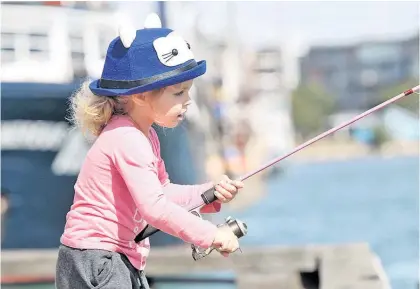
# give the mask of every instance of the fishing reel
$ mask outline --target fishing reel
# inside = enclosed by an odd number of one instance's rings
[[[238,239],[246,235],[247,233],[247,225],[243,222],[237,219],[235,219],[231,217],[227,217],[224,223],[217,225],[217,227],[228,226],[232,231]],[[195,261],[196,261],[205,257],[210,254],[213,250],[217,249],[213,247],[206,248],[208,249],[201,248],[192,244],[191,246],[192,250],[192,256]],[[199,213],[195,211],[191,212],[199,217],[201,217]]]
[[[227,226],[235,235],[239,239],[247,234],[247,225],[240,220],[229,217],[226,218],[224,223],[217,225],[217,227]],[[192,256],[194,260],[198,260],[203,258],[210,254],[214,249],[219,250],[218,248],[212,247],[205,249],[191,244],[192,252]],[[137,243],[141,241],[159,231],[160,230],[148,224],[135,238],[135,242]],[[214,194],[214,188],[212,188],[201,194],[204,204],[208,205],[209,204],[217,200],[217,198]],[[200,214],[197,209],[201,207],[201,205],[196,207],[189,210],[192,214],[200,218],[202,218]]]

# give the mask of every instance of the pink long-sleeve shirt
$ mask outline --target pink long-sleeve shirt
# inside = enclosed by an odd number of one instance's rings
[[[156,132],[151,128],[148,137],[136,128],[127,116],[114,116],[89,150],[74,187],[75,191],[74,201],[67,215],[65,228],[60,240],[62,244],[75,248],[88,249],[103,249],[123,253],[128,257],[133,266],[140,270],[144,269],[150,248],[150,243],[148,238],[137,244],[134,240],[137,234],[149,224],[167,233],[180,238],[186,242],[207,248],[212,244],[217,228],[214,224],[199,218],[190,213],[188,209],[201,204],[202,200],[200,194],[213,186],[211,182],[200,185],[177,185],[171,183],[160,155],[160,146]],[[221,204],[215,203],[201,208],[202,213],[219,212]]]

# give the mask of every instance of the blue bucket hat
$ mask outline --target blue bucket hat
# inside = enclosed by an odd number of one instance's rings
[[[190,44],[173,30],[161,27],[160,20],[156,14],[150,14],[146,20],[145,24],[145,28],[136,31],[128,26],[120,28],[119,37],[115,38],[109,45],[101,78],[91,82],[89,87],[94,94],[105,96],[122,96],[154,90],[186,81],[196,78],[202,75],[206,72],[206,60],[198,61],[194,59]]]

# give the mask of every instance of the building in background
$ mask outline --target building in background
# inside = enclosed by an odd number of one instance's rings
[[[326,90],[337,98],[338,110],[363,110],[369,108],[378,101],[378,92],[387,86],[400,83],[410,78],[418,79],[419,73],[419,35],[407,39],[388,41],[368,41],[346,46],[319,46],[310,48],[309,52],[300,59],[300,69],[301,73],[300,84],[304,85],[313,82],[321,83]]]
[[[291,115],[290,103],[291,89],[285,80],[284,57],[281,49],[277,47],[267,47],[256,51],[248,81],[250,92],[252,96],[252,104],[250,107],[251,114],[250,121],[257,135],[256,137],[261,138],[266,144],[266,148],[268,153],[267,157],[284,153],[292,148],[294,144],[294,132]]]

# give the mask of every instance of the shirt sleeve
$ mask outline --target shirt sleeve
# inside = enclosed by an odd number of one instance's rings
[[[163,191],[169,200],[183,207],[188,210],[199,205],[204,203],[200,195],[215,185],[211,182],[198,185],[183,185],[175,184],[171,183],[168,173],[167,173],[164,161],[161,157],[160,152],[160,145],[159,140],[157,134],[153,128],[152,128],[150,132],[152,137],[152,142],[155,149],[157,153],[158,161],[158,176],[160,180],[164,187]],[[220,212],[221,208],[221,203],[215,202],[208,205],[203,205],[200,209],[200,213],[206,214],[207,213],[213,213]]]
[[[201,185],[182,185],[174,184],[169,182],[164,186],[163,190],[168,199],[177,204],[183,207],[188,210],[198,206],[203,203],[201,196],[201,194],[214,186],[213,182],[209,182]],[[200,213],[213,213],[220,212],[221,208],[221,204],[217,202],[213,202],[212,204],[204,205],[200,208]]]
[[[137,131],[126,131],[123,137],[124,139],[114,150],[114,162],[116,167],[124,181],[137,207],[140,214],[147,223],[167,233],[180,238],[186,242],[202,247],[206,248],[210,247],[214,239],[216,233],[217,227],[209,221],[199,218],[180,206],[169,200],[163,192],[162,186],[158,176],[158,171],[155,156],[149,143],[146,137]]]

